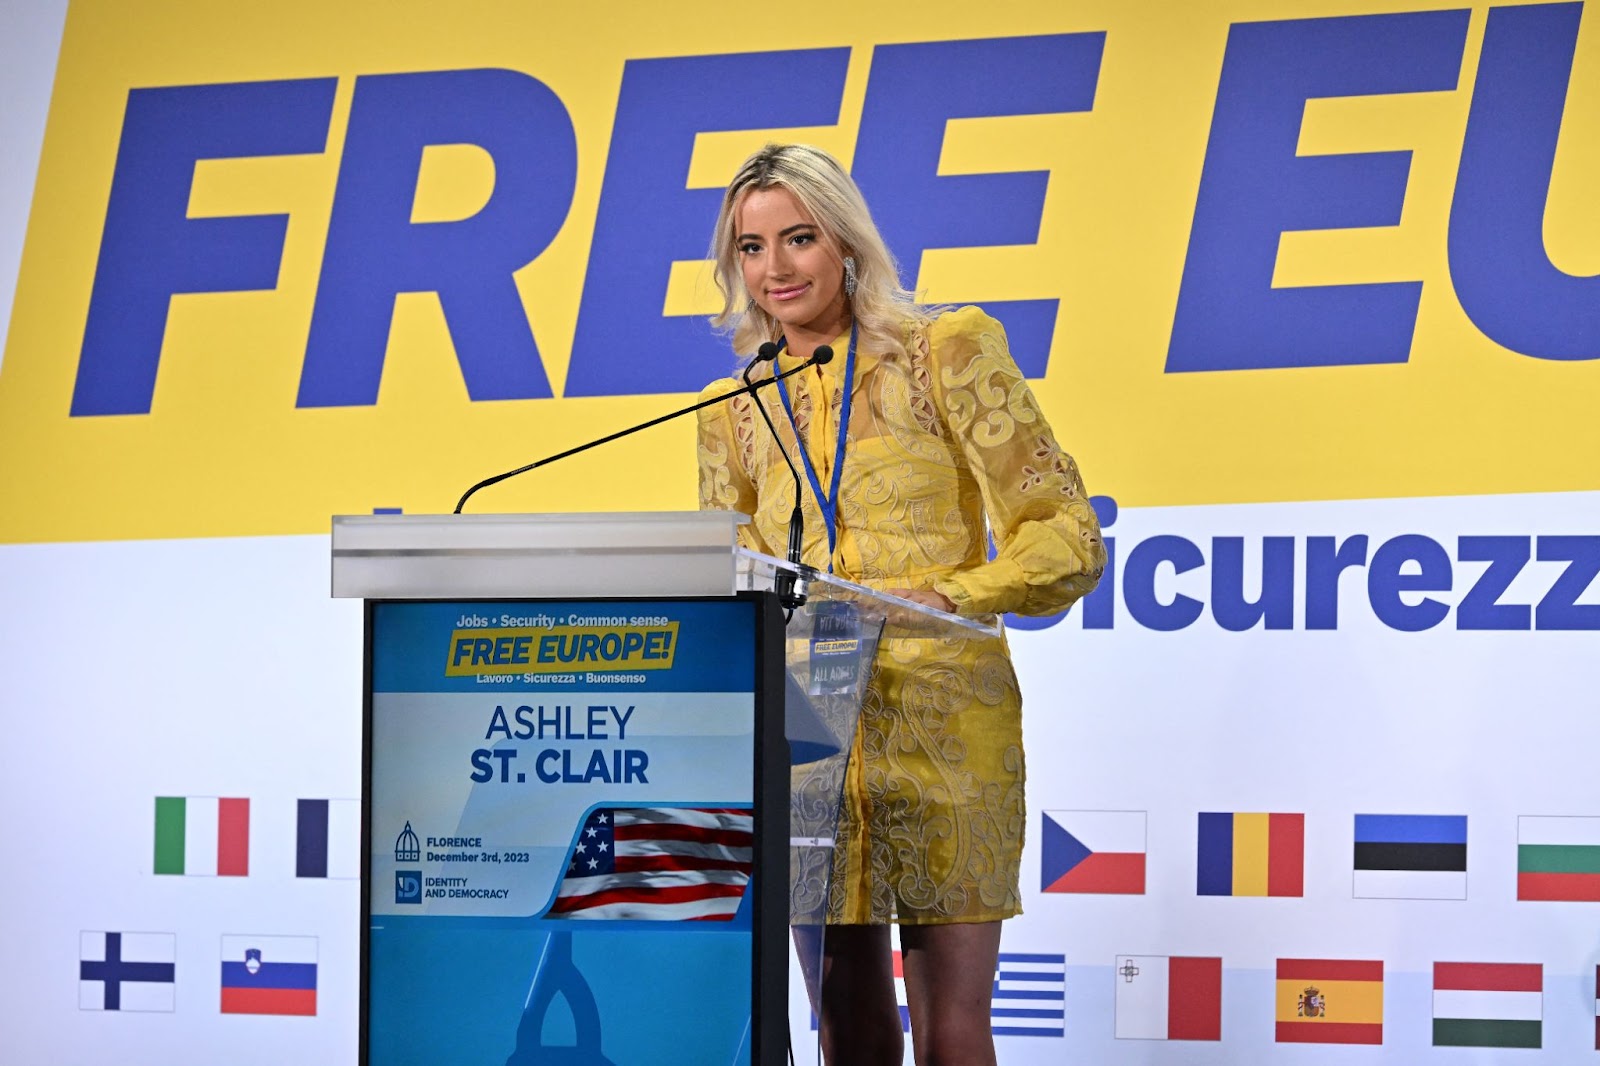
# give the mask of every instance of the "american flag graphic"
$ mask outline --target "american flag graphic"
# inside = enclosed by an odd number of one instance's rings
[[[556,898],[544,917],[676,921],[727,921],[737,912],[752,872],[753,816],[751,808],[659,808],[603,808],[592,811],[581,826]]]

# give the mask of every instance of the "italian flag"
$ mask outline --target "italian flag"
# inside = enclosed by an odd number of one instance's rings
[[[1542,964],[1531,964],[1438,962],[1434,964],[1433,1001],[1433,1046],[1536,1048],[1542,1047]]]
[[[248,876],[249,844],[249,799],[243,798],[192,797],[155,797],[154,873],[159,875]]]
[[[1518,821],[1518,878],[1517,899],[1527,901],[1600,901],[1600,817],[1519,816]]]

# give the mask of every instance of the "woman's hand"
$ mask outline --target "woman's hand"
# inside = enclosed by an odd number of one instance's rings
[[[956,613],[955,604],[948,597],[932,589],[923,589],[915,590],[903,588],[891,588],[882,590],[888,594],[892,595],[948,613]]]

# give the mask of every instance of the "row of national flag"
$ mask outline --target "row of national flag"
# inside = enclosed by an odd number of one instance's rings
[[[1438,1047],[1534,1048],[1543,1046],[1543,971],[1539,963],[1437,962],[1433,965],[1432,1045]],[[1274,1039],[1279,1043],[1379,1045],[1384,1042],[1384,963],[1378,960],[1290,958],[1275,962]],[[1115,960],[1114,1037],[1129,1040],[1222,1041],[1223,967],[1221,957],[1118,955]],[[996,1036],[1065,1036],[1068,1028],[1065,1006],[1065,957],[1059,954],[1001,953],[993,985],[991,1023]],[[894,952],[894,976],[903,1029],[911,1031],[901,951]],[[1596,1050],[1600,1050],[1600,1000],[1596,1000]]]
[[[1433,969],[1432,1045],[1539,1049],[1543,1042],[1543,973],[1539,963],[1435,962]],[[1280,1043],[1383,1044],[1384,963],[1376,960],[1279,959],[1275,965],[1275,1040]],[[1118,955],[1115,961],[1115,1036],[1119,1039],[1220,1041],[1222,1037],[1223,970],[1221,957]],[[223,935],[218,1000],[221,1014],[310,1015],[317,1014],[318,942],[316,936]],[[176,1010],[177,936],[171,933],[86,931],[80,934],[79,1007],[83,1010],[169,1012]],[[1065,1036],[1065,957],[1059,954],[1001,953],[993,982],[991,1020],[997,1036]],[[909,1027],[901,952],[894,954],[894,976],[903,1024]],[[1600,1051],[1600,998],[1596,999],[1596,1049]]]
[[[251,825],[256,809],[249,798],[164,796],[155,798],[153,872],[158,875],[215,876],[248,876],[251,871]],[[359,879],[361,870],[361,807],[358,799],[298,799],[292,811],[285,806],[274,812],[274,818],[286,832],[292,823],[295,842],[295,877],[305,878]]]
[[[1351,862],[1354,898],[1463,900],[1467,898],[1468,818],[1464,815],[1410,814],[1355,814]],[[1196,895],[1303,897],[1307,822],[1305,813],[1200,812],[1196,818]],[[1143,894],[1146,890],[1147,811],[1043,811],[1041,891],[1049,893]],[[1600,816],[1519,816],[1517,839],[1517,900],[1600,902]]]
[[[85,931],[80,934],[79,1007],[84,1010],[111,1011],[171,1012],[177,1007],[177,935],[170,932]],[[317,1012],[318,938],[306,936],[223,935],[217,1000],[221,1014],[287,1015],[314,1016]]]
[[[1433,967],[1432,1046],[1443,1047],[1541,1048],[1543,1040],[1543,974],[1539,963],[1436,962]],[[1384,964],[1376,960],[1318,959],[1278,959],[1275,976],[1275,1040],[1279,1043],[1383,1044]],[[1116,1037],[1126,1039],[1221,1040],[1221,958],[1117,956]],[[1596,1049],[1600,1051],[1600,1013],[1597,1009]]]

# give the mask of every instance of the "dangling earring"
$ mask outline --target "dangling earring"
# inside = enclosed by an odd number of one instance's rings
[[[843,288],[846,295],[853,297],[858,287],[858,278],[855,258],[847,255],[843,260],[844,275]]]

